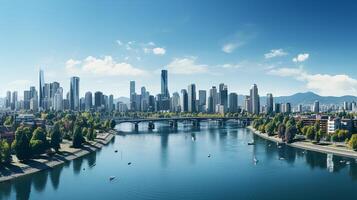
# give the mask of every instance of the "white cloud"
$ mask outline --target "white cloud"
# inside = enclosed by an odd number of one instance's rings
[[[227,43],[223,45],[222,50],[223,52],[227,53],[231,53],[238,47],[242,46],[244,44],[239,42],[233,42],[235,43],[231,42],[233,43]]]
[[[168,64],[167,69],[173,74],[187,74],[185,75],[192,74],[207,73],[208,71],[208,66],[204,64],[197,64],[196,61],[197,58],[195,57],[185,57],[183,58],[174,58],[172,62]]]
[[[228,63],[224,64],[220,67],[228,69],[231,68],[239,68],[243,67],[239,64],[233,64]]]
[[[347,75],[343,74],[336,75],[322,74],[310,74],[300,67],[301,68],[283,68],[273,69],[267,72],[268,74],[280,76],[285,77],[291,77],[306,84],[305,87],[308,89],[313,90],[317,92],[322,95],[340,96],[345,95],[349,95],[353,94],[357,92],[357,80],[352,78]]]
[[[287,55],[288,53],[286,52],[282,49],[274,49],[270,50],[270,52],[265,54],[264,55],[266,59],[277,57],[279,57]]]
[[[157,47],[155,48],[152,49],[152,50],[155,55],[164,55],[166,53],[166,49],[165,48]]]
[[[88,57],[82,60],[77,60],[71,59],[66,62],[66,71],[73,75],[86,75],[86,74],[98,76],[138,76],[145,75],[146,71],[136,68],[130,64],[125,62],[117,62],[110,56],[105,56],[102,58],[97,58],[92,56],[88,56]]]
[[[124,44],[119,40],[116,41],[119,46],[122,46]]]
[[[301,53],[303,54],[298,54],[297,57],[293,58],[293,62],[297,62],[295,63],[299,62],[303,62],[305,61],[309,58],[309,54],[307,53]]]

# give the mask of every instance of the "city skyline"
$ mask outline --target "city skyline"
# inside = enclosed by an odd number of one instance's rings
[[[230,86],[230,90],[245,95],[253,83],[261,86],[261,94],[272,93],[276,96],[289,95],[299,92],[311,91],[324,96],[328,95],[339,96],[347,94],[355,96],[357,89],[357,81],[354,57],[357,31],[354,25],[356,3],[352,2],[340,4],[330,2],[310,1],[289,2],[285,1],[267,2],[253,1],[250,6],[239,1],[226,1],[224,6],[209,3],[191,2],[188,10],[188,1],[161,2],[155,5],[149,5],[139,1],[103,3],[99,6],[88,5],[83,1],[73,2],[69,8],[65,1],[56,3],[44,2],[32,2],[21,8],[15,4],[4,2],[0,10],[0,21],[6,28],[0,41],[6,48],[1,48],[0,73],[7,75],[0,80],[0,95],[5,96],[7,90],[21,91],[37,84],[37,75],[40,68],[46,71],[46,82],[59,81],[66,92],[70,87],[68,80],[73,76],[81,77],[82,90],[79,96],[84,96],[84,91],[101,91],[105,93],[128,97],[127,84],[130,80],[136,80],[138,85],[146,85],[155,94],[161,92],[160,81],[156,78],[162,68],[170,71],[170,92],[178,92],[187,87],[186,83],[194,82],[198,89],[209,90],[213,84],[217,86],[222,82]],[[132,13],[142,13],[140,23]],[[341,13],[348,13],[350,17],[341,19]],[[53,15],[53,10],[64,11]],[[94,19],[91,13],[99,13]],[[13,9],[20,11],[12,14]],[[332,7],[335,12],[328,12]],[[269,18],[263,17],[269,13]]]

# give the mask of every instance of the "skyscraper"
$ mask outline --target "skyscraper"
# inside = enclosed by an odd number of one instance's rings
[[[91,92],[86,92],[85,97],[85,110],[87,111],[91,110],[91,109],[93,105],[93,97]]]
[[[78,77],[71,77],[70,82],[70,109],[73,110],[79,110],[79,88],[80,78]]]
[[[12,94],[12,101],[11,106],[12,110],[17,110],[18,108],[18,92],[16,91],[15,90]]]
[[[251,89],[250,92],[250,99],[251,113],[255,114],[259,114],[260,112],[260,102],[259,98],[258,89],[256,84],[254,84]]]
[[[168,71],[166,70],[162,70],[161,73],[161,94],[163,99],[168,99],[170,97],[168,87]]]
[[[57,88],[55,95],[54,93],[53,102],[53,109],[56,111],[62,111],[64,109],[63,104],[63,89],[64,88],[61,87]]]
[[[114,110],[114,96],[112,95],[109,96],[108,105],[108,111],[111,112]]]
[[[11,108],[11,91],[7,91],[6,95],[6,99],[5,104],[6,108]]]
[[[94,99],[95,103],[94,101],[95,107],[97,110],[101,108],[103,104],[102,99],[103,101],[103,93],[99,91],[97,92],[95,92]]]
[[[227,85],[225,85],[222,83],[221,85],[220,83],[219,89],[220,89],[219,93],[220,105],[224,106],[223,107],[223,110],[226,111],[227,111],[228,105],[228,92]]]
[[[199,90],[199,96],[198,111],[201,112],[205,112],[206,110],[206,105],[207,97],[206,90]]]
[[[190,84],[188,87],[188,112],[192,112],[192,113],[196,112],[196,88],[195,84]]]
[[[39,107],[42,108],[43,108],[44,92],[44,74],[43,70],[40,69],[39,74],[39,101],[38,99],[39,103]]]
[[[229,112],[233,113],[238,112],[238,97],[237,93],[230,93],[229,96]]]
[[[274,104],[273,99],[273,95],[270,93],[267,94],[266,110],[267,114],[271,114],[273,111]]]
[[[180,110],[180,98],[179,93],[175,92],[174,92],[171,98],[171,107],[170,105],[171,109],[169,109],[173,112],[180,112],[181,108]]]
[[[314,113],[319,113],[320,111],[319,101],[316,100],[314,103],[313,109]]]
[[[186,89],[182,89],[181,92],[181,112],[188,112],[188,94]]]
[[[136,106],[135,102],[136,96],[135,85],[135,81],[130,81],[130,110],[135,111]]]

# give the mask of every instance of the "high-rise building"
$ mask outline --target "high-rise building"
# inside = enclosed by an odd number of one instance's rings
[[[181,112],[188,112],[188,94],[186,89],[182,89],[181,92]]]
[[[19,92],[15,91],[12,93],[12,97],[11,108],[13,110],[17,110],[18,108],[18,93]]]
[[[11,91],[7,91],[6,95],[6,99],[5,104],[6,108],[11,108]]]
[[[43,70],[40,69],[39,74],[39,101],[38,99],[39,103],[39,107],[42,109],[43,108],[44,92],[44,85],[45,87],[44,83],[45,85],[44,78],[44,74]]]
[[[178,92],[174,92],[171,98],[171,103],[170,110],[173,112],[179,112],[181,111],[180,104],[180,97]]]
[[[108,106],[108,111],[111,112],[114,110],[114,96],[113,95],[109,95]]]
[[[31,91],[29,90],[25,90],[24,93],[23,108],[23,109],[28,110],[30,109]]]
[[[91,92],[86,92],[85,95],[85,110],[87,111],[91,110],[91,109],[93,105],[93,96]]]
[[[220,101],[220,105],[222,105],[224,110],[224,112],[226,112],[228,107],[228,92],[227,85],[221,84],[220,85],[220,89],[219,93],[220,99],[219,97]]]
[[[304,105],[300,104],[298,106],[298,112],[301,113],[303,112],[303,106]]]
[[[103,104],[103,93],[99,91],[97,92],[95,92],[94,103],[95,107],[97,110],[101,108]]]
[[[274,105],[273,99],[273,95],[270,93],[268,93],[266,99],[267,97],[266,104],[266,113],[269,114],[273,113]]]
[[[198,107],[198,111],[201,112],[206,112],[206,107],[207,97],[206,90],[199,90],[199,94]]]
[[[319,101],[316,100],[314,103],[313,109],[314,113],[319,113],[320,112],[320,108]]]
[[[73,110],[79,110],[79,94],[79,90],[80,78],[78,77],[71,77],[70,82],[70,109]]]
[[[250,99],[251,113],[254,114],[259,114],[260,112],[260,101],[258,91],[257,85],[255,83],[250,90]]]
[[[168,71],[166,70],[162,70],[161,73],[161,94],[163,99],[169,99],[170,95],[169,96],[168,83]]]
[[[292,112],[291,105],[290,103],[286,103],[285,106],[285,113],[289,113],[288,114]]]
[[[238,112],[238,97],[237,93],[230,93],[229,96],[229,112],[233,113]]]
[[[281,104],[279,103],[275,103],[274,110],[275,113],[280,113],[282,109],[281,108]]]
[[[56,111],[63,111],[64,108],[63,103],[63,89],[64,88],[61,87],[57,88],[55,95],[54,93],[53,102],[53,109]]]
[[[188,112],[192,112],[192,113],[196,112],[196,88],[195,84],[190,84],[188,87]]]
[[[245,96],[244,107],[246,112],[247,111],[248,113],[252,113],[251,99],[250,96]]]
[[[219,97],[218,99],[217,88],[214,86],[212,86],[212,89],[211,87],[209,96],[208,105],[208,112],[211,113],[215,113],[216,111],[216,106],[218,103],[218,101]]]
[[[130,81],[130,110],[135,111],[136,106],[135,101],[136,97],[135,82],[136,81]]]

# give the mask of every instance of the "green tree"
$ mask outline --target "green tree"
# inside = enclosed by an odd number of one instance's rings
[[[303,125],[303,121],[301,120],[300,120],[296,123],[296,127],[297,129],[299,134],[300,134],[304,133],[302,131],[304,127]]]
[[[351,138],[348,143],[348,146],[355,151],[357,150],[357,134],[353,134]]]
[[[51,141],[50,139],[51,146],[57,153],[60,148],[60,144],[62,139],[61,136],[62,135],[61,132],[59,123],[57,123],[59,122],[55,123],[51,134]]]
[[[287,126],[285,133],[285,140],[288,144],[289,143],[293,142],[293,140],[297,132],[297,130],[295,126],[289,125],[291,126]]]
[[[30,159],[31,155],[31,151],[30,146],[29,144],[30,140],[24,131],[22,127],[20,127],[16,130],[15,135],[15,139],[13,142],[12,146],[16,156],[20,161],[24,161]]]
[[[115,120],[112,119],[110,122],[110,128],[113,129],[115,128],[116,124]]]
[[[0,143],[0,162],[3,163],[10,163],[11,161],[11,150],[10,146],[6,140],[1,140]]]
[[[72,146],[75,148],[79,148],[81,147],[83,142],[84,142],[84,137],[83,139],[82,131],[80,127],[76,126],[74,130],[73,135]]]
[[[32,152],[34,155],[38,155],[43,153],[48,149],[49,145],[47,140],[45,131],[41,127],[37,127],[39,128],[36,128],[32,135],[32,137],[30,141],[30,145]]]
[[[315,128],[313,126],[309,126],[309,128],[307,130],[306,137],[310,140],[314,140],[315,138]]]
[[[274,133],[275,127],[273,122],[269,122],[269,123],[265,125],[265,132],[269,135],[267,136],[272,136]]]
[[[286,128],[286,126],[282,123],[281,123],[278,128],[278,136],[279,138],[283,138],[285,134]]]

